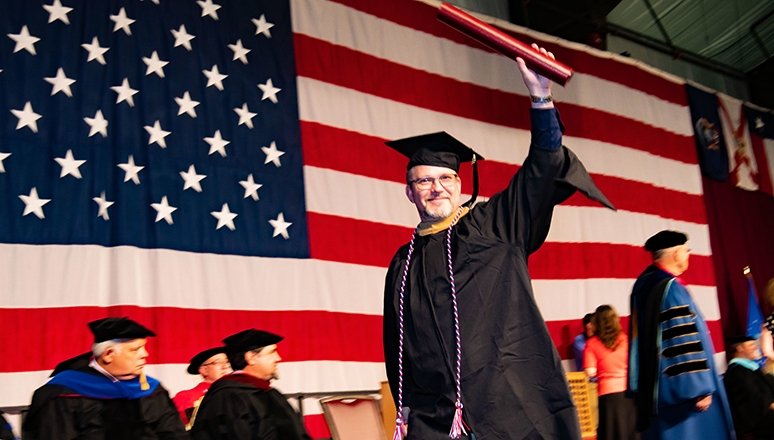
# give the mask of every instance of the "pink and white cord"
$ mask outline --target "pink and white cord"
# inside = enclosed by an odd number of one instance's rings
[[[412,236],[409,246],[407,258],[401,280],[401,285],[399,295],[399,312],[398,316],[399,330],[398,368],[398,402],[396,424],[393,440],[402,440],[405,432],[407,420],[403,420],[403,362],[404,340],[404,307],[405,289],[408,271],[413,253],[415,240],[417,235],[416,231]]]
[[[456,396],[454,416],[449,434],[450,439],[459,439],[463,434],[467,435],[466,426],[463,419],[462,411],[463,407],[461,385],[461,360],[462,354],[457,295],[453,272],[453,262],[451,252],[451,235],[453,226],[455,226],[463,211],[459,208],[447,231],[446,238],[446,247],[447,265],[452,299],[456,354],[455,387]],[[404,340],[404,307],[406,282],[413,253],[417,233],[415,230],[410,242],[407,257],[402,276],[399,294],[399,311],[398,316],[399,336],[398,359],[398,412],[393,440],[402,440],[405,433],[407,420],[403,420],[403,362]]]

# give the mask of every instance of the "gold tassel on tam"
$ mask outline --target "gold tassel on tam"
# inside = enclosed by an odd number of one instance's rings
[[[142,390],[144,391],[149,390],[150,387],[148,382],[147,379],[145,371],[143,370],[140,374],[139,380],[141,389]]]

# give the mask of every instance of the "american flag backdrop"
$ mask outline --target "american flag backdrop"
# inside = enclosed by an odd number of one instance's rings
[[[278,388],[285,393],[376,389],[384,376],[381,342],[382,283],[390,257],[410,236],[418,215],[403,194],[405,161],[382,144],[385,140],[445,129],[481,153],[481,195],[486,198],[504,186],[526,156],[529,142],[529,103],[515,63],[478,45],[435,20],[435,3],[406,0],[383,2],[364,0],[103,0],[0,0],[0,249],[0,406],[24,405],[57,362],[87,350],[91,341],[85,322],[108,315],[129,316],[159,333],[149,344],[151,371],[173,393],[197,382],[183,371],[191,355],[246,327],[262,328],[287,336],[279,346],[283,361]],[[523,40],[546,46],[577,72],[566,88],[553,87],[566,129],[564,143],[575,151],[619,211],[611,212],[576,195],[557,209],[547,243],[530,260],[536,299],[562,358],[570,359],[568,346],[580,329],[580,318],[600,304],[612,304],[626,317],[631,284],[649,260],[640,247],[647,237],[665,227],[688,232],[693,253],[690,269],[684,277],[709,323],[719,357],[723,344],[701,181],[683,81],[624,58],[500,23]],[[313,423],[322,410],[308,399],[304,410]],[[469,192],[470,172],[462,169],[463,190]]]

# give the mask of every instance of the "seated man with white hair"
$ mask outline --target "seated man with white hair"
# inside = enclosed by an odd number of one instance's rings
[[[72,362],[61,366],[62,371],[58,372],[44,385],[35,391],[29,412],[23,424],[23,435],[25,439],[173,439],[188,438],[187,434],[167,391],[161,385],[158,380],[145,376],[144,369],[148,355],[146,348],[147,337],[156,335],[152,331],[127,318],[105,318],[88,323],[94,338],[91,358],[87,366],[80,362]]]

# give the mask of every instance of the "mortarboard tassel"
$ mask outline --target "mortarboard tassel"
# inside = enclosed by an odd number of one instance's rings
[[[403,440],[403,435],[404,425],[402,420],[399,416],[396,420],[396,424],[394,432],[392,439],[395,440]]]
[[[472,207],[476,200],[479,192],[479,179],[477,159],[475,152],[472,156],[471,162],[473,177],[473,191],[470,199],[461,206]]]
[[[467,435],[464,422],[462,416],[462,403],[458,400],[455,404],[455,413],[449,435],[450,439],[459,439],[463,434]]]
[[[139,381],[141,390],[146,391],[150,389],[149,383],[148,383],[145,371],[143,369],[140,374]]]

